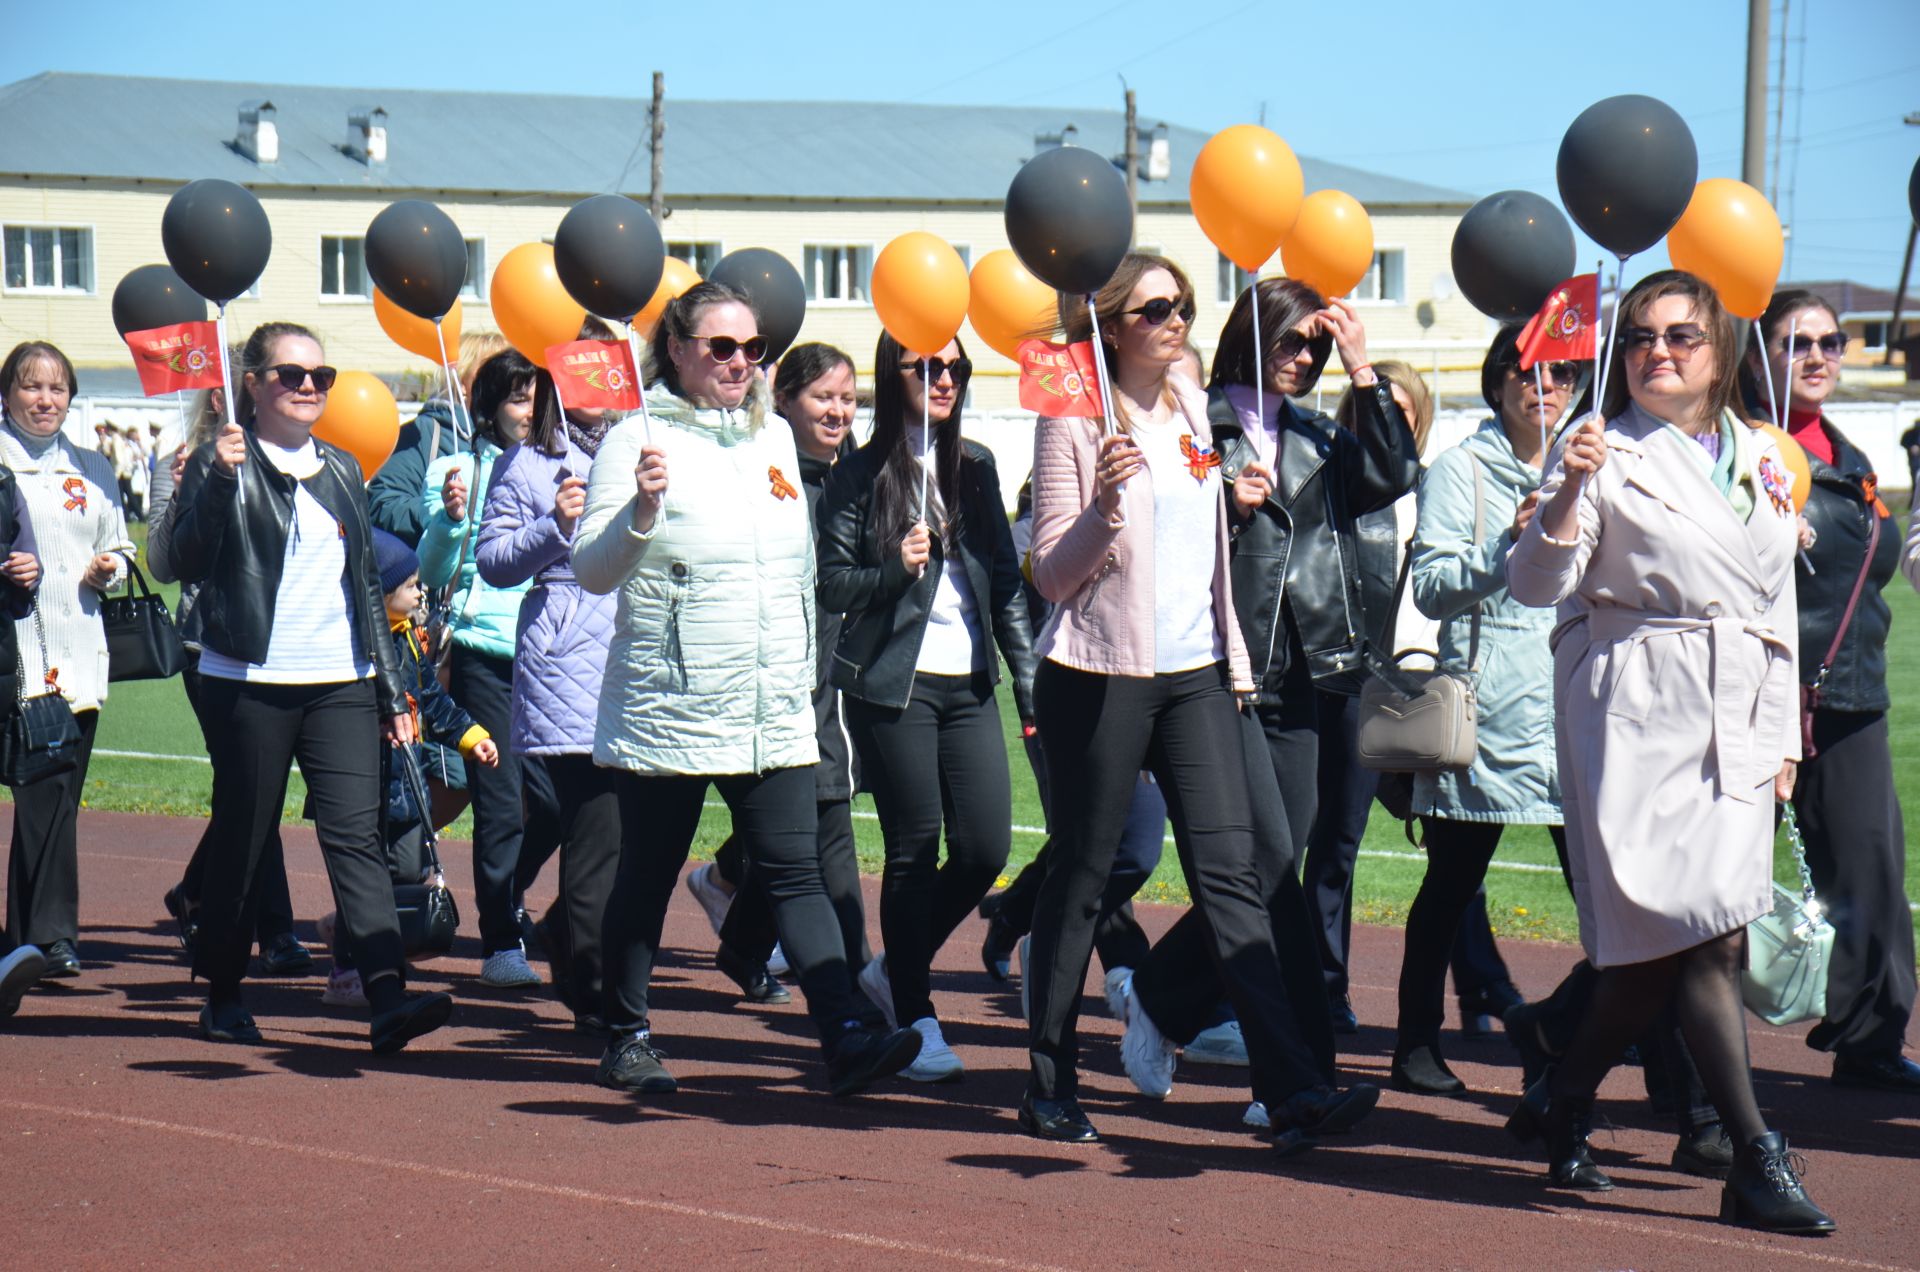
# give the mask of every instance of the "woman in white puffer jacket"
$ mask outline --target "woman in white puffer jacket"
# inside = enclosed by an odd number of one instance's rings
[[[790,429],[769,419],[765,386],[756,368],[768,351],[749,297],[722,285],[702,282],[669,306],[653,338],[653,362],[659,381],[647,395],[649,419],[633,416],[609,433],[595,460],[571,557],[582,588],[619,594],[595,736],[594,760],[617,771],[623,840],[606,926],[605,1006],[612,1037],[597,1073],[602,1085],[643,1094],[671,1093],[677,1085],[651,1043],[648,986],[671,893],[692,843],[709,787],[718,790],[771,902],[776,928],[825,1046],[834,1095],[849,1095],[913,1062],[920,1042],[913,1030],[886,1032],[855,987],[816,853],[813,540]]]

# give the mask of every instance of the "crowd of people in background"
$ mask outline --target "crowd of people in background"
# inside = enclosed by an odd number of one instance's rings
[[[413,891],[435,876],[434,833],[469,806],[481,984],[555,996],[603,1050],[594,1080],[651,1099],[675,1091],[661,1036],[698,1057],[698,1022],[659,1020],[649,998],[666,913],[710,793],[726,804],[732,836],[685,879],[718,937],[717,966],[755,1003],[804,999],[836,1097],[888,1080],[960,1081],[967,1059],[943,1037],[929,969],[970,912],[989,920],[980,959],[993,980],[1018,979],[1031,1075],[1016,1118],[1028,1135],[1075,1144],[1101,1138],[1078,1100],[1083,983],[1097,951],[1127,1079],[1148,1099],[1168,1098],[1181,1060],[1247,1067],[1247,1123],[1289,1156],[1360,1124],[1381,1092],[1341,1073],[1339,1037],[1354,1034],[1348,942],[1358,848],[1377,801],[1408,821],[1427,866],[1408,919],[1389,1083],[1419,1097],[1464,1094],[1441,1049],[1449,967],[1464,1029],[1511,1040],[1526,1088],[1508,1129],[1543,1144],[1553,1185],[1610,1189],[1588,1149],[1597,1086],[1633,1047],[1676,1134],[1675,1169],[1724,1181],[1723,1218],[1779,1231],[1831,1231],[1755,1098],[1739,986],[1747,923],[1769,910],[1777,805],[1794,800],[1814,880],[1838,933],[1824,1019],[1808,1034],[1840,1085],[1920,1095],[1920,1068],[1902,1054],[1916,979],[1889,729],[1887,586],[1900,569],[1920,588],[1920,530],[1903,539],[1866,458],[1824,415],[1848,340],[1830,303],[1806,291],[1776,295],[1752,353],[1710,286],[1668,270],[1623,297],[1600,402],[1591,363],[1522,368],[1517,326],[1494,336],[1480,372],[1487,419],[1459,445],[1428,454],[1433,398],[1409,366],[1370,359],[1360,310],[1282,278],[1243,291],[1205,364],[1191,343],[1194,288],[1171,260],[1133,252],[1091,304],[1062,307],[1068,340],[1095,339],[1112,388],[1105,418],[1040,418],[1031,470],[962,436],[971,362],[959,340],[923,359],[883,335],[874,353],[870,434],[857,442],[855,359],[820,343],[772,359],[751,298],[709,281],[673,301],[653,334],[643,412],[569,409],[548,374],[492,335],[462,338],[458,394],[425,407],[377,475],[312,433],[335,377],[318,335],[288,322],[260,325],[236,354],[235,425],[219,389],[198,395],[177,450],[102,423],[97,451],[62,432],[78,378],[57,347],[30,340],[0,365],[0,572],[10,701],[57,689],[78,723],[77,765],[14,790],[0,1016],[43,979],[82,976],[77,832],[89,754],[112,679],[99,606],[134,563],[128,519],[146,519],[148,572],[179,586],[186,689],[212,763],[212,803],[198,851],[164,901],[206,997],[198,1029],[212,1043],[259,1042],[244,981],[316,971],[290,901],[280,816],[297,759],[336,907],[318,920],[330,967],[322,1002],[365,1011],[373,1051],[394,1052],[453,1018],[451,995],[409,991]],[[1477,749],[1470,769],[1403,781],[1360,764],[1358,694],[1371,665],[1412,652],[1473,682]],[[1493,941],[1483,882],[1507,826],[1546,826],[1576,905],[1585,957],[1547,1000],[1524,1002]],[[1002,701],[1019,720],[1048,821],[1042,852],[1002,891],[1014,812]],[[1131,910],[1170,827],[1193,907],[1152,942]],[[872,794],[885,850],[872,949],[851,823],[855,791]],[[1768,399],[1809,459],[1811,495],[1783,504]],[[1306,408],[1336,352],[1347,384],[1332,415]],[[537,917],[525,897],[556,856],[559,897]]]

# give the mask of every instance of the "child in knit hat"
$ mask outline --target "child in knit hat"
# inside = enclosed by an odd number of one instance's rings
[[[425,634],[414,619],[422,600],[417,553],[402,540],[376,527],[372,533],[399,673],[414,720],[414,756],[419,760],[421,740],[429,739],[491,767],[498,763],[498,748],[485,729],[455,702],[436,677]],[[388,796],[382,820],[389,866],[396,884],[420,883],[430,871],[423,852],[431,810],[420,808],[405,779],[399,756],[390,748],[381,755]],[[365,1000],[358,972],[353,969],[331,915],[319,925],[333,949],[333,969],[322,1002],[335,1005],[363,1005]]]

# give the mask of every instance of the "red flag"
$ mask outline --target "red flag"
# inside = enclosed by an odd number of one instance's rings
[[[1598,277],[1596,273],[1575,276],[1566,280],[1554,289],[1540,310],[1523,329],[1518,342],[1519,364],[1523,371],[1542,361],[1590,361],[1595,358],[1599,318]]]
[[[637,410],[640,405],[640,391],[628,343],[621,341],[595,341],[587,340],[548,346],[545,360],[564,408],[579,409]]]
[[[1064,346],[1040,339],[1027,339],[1018,345],[1019,377],[1018,390],[1021,407],[1052,417],[1098,417],[1103,415],[1095,357],[1090,340]]]
[[[219,352],[217,326],[214,322],[201,321],[131,332],[124,337],[130,349],[146,396],[154,396],[183,389],[219,388],[223,381]]]

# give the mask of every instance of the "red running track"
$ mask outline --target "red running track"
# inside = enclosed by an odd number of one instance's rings
[[[1810,1186],[1841,1224],[1830,1240],[1774,1238],[1717,1224],[1717,1188],[1666,1168],[1673,1137],[1647,1113],[1636,1070],[1618,1072],[1606,1088],[1596,1155],[1621,1186],[1602,1198],[1555,1192],[1499,1127],[1517,1094],[1517,1071],[1503,1042],[1446,1041],[1473,1098],[1449,1101],[1392,1094],[1355,1135],[1282,1164],[1238,1122],[1247,1098],[1241,1072],[1183,1065],[1170,1101],[1146,1102],[1118,1075],[1117,1028],[1090,997],[1084,1025],[1085,1102],[1107,1143],[1080,1150],[1020,1136],[1011,1115],[1026,1075],[1017,997],[979,971],[977,922],[955,936],[935,975],[947,1036],[969,1065],[963,1083],[931,1089],[896,1080],[851,1103],[825,1097],[817,1048],[800,1007],[747,1008],[711,964],[712,939],[698,908],[680,891],[669,917],[655,1024],[682,1090],[650,1106],[590,1085],[597,1045],[575,1036],[557,1003],[480,987],[472,942],[416,979],[459,998],[454,1025],[390,1059],[370,1055],[362,1014],[320,1005],[321,979],[252,983],[249,1002],[268,1040],[257,1047],[214,1047],[195,1036],[197,1002],[159,900],[190,853],[199,822],[89,812],[82,821],[83,979],[33,994],[0,1034],[0,1266],[21,1268],[266,1267],[942,1267],[1111,1269],[1155,1267],[1871,1268],[1916,1266],[1920,1099],[1836,1090],[1796,1033],[1753,1028],[1763,1105],[1808,1159]],[[1364,1026],[1346,1058],[1352,1075],[1385,1083],[1400,942],[1397,929],[1356,928],[1355,1003]],[[296,908],[307,925],[331,902],[310,831],[287,831]],[[1504,948],[1524,991],[1544,994],[1576,957],[1566,946],[1512,943]],[[1174,912],[1150,908],[1144,920],[1158,931]]]

